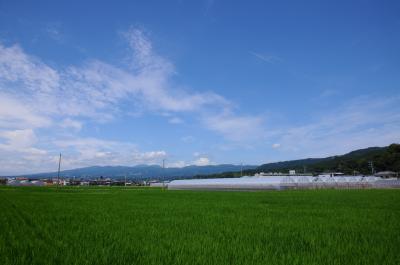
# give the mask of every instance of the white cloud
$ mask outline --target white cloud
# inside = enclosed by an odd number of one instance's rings
[[[177,87],[173,87],[169,82],[171,78],[175,73],[175,69],[172,63],[154,52],[152,45],[145,33],[140,29],[132,28],[123,34],[127,40],[132,50],[131,63],[132,68],[136,71],[136,81],[129,87],[136,87],[140,97],[149,108],[157,110],[180,112],[181,111],[196,111],[207,105],[218,104],[224,106],[230,104],[227,100],[220,96],[212,92],[199,93],[186,91]]]
[[[7,47],[0,45],[0,83],[11,85],[6,82],[18,83],[31,90],[47,93],[59,86],[59,76],[57,72],[43,63],[38,59],[31,56],[26,55],[18,45]]]
[[[80,131],[82,128],[82,123],[76,120],[74,120],[70,118],[67,118],[63,120],[60,125],[63,128],[71,128],[77,131]]]
[[[74,65],[61,69],[55,69],[39,59],[25,53],[19,45],[7,47],[0,43],[0,154],[0,168],[4,172],[52,169],[60,149],[65,155],[65,166],[73,167],[100,164],[123,165],[131,165],[137,163],[159,163],[160,159],[167,157],[167,152],[162,150],[148,151],[139,151],[138,147],[131,143],[79,137],[80,131],[87,121],[102,123],[110,121],[128,113],[148,113],[160,115],[168,113],[164,118],[171,123],[182,123],[181,117],[191,117],[205,128],[220,135],[229,142],[239,143],[244,145],[262,140],[267,137],[275,138],[273,148],[301,153],[299,156],[329,154],[372,145],[383,145],[392,142],[399,142],[400,111],[398,106],[399,96],[388,99],[358,99],[323,116],[310,123],[294,127],[265,129],[262,116],[239,115],[234,103],[213,92],[197,92],[179,87],[173,82],[176,72],[174,64],[156,53],[146,33],[140,30],[132,28],[123,34],[129,46],[129,58],[130,66],[124,68],[93,59],[86,62],[82,65]],[[194,164],[211,164],[210,160],[205,156],[198,156]],[[253,55],[267,61],[275,61],[279,59],[254,53]],[[192,136],[181,137],[183,142],[190,143],[196,139]]]
[[[232,141],[242,142],[246,142],[257,141],[265,135],[265,131],[263,128],[263,121],[260,117],[244,116],[239,116],[228,114],[223,113],[218,115],[204,117],[204,122],[208,128],[212,130],[217,132],[222,135],[226,138]]]
[[[66,154],[64,156],[64,166],[71,168],[79,166],[80,167],[96,165],[125,165],[130,166],[138,164],[158,164],[169,155],[163,150],[151,151],[143,152],[139,151],[136,145],[126,142],[110,141],[94,138],[74,138],[69,140],[61,140],[55,141],[55,145]]]
[[[173,85],[170,80],[175,73],[173,64],[155,53],[151,43],[144,32],[133,28],[123,34],[131,49],[131,57],[132,71],[122,69],[97,60],[92,60],[81,66],[73,66],[58,71],[48,66],[35,57],[26,55],[22,49],[16,45],[8,48],[0,45],[0,89],[4,91],[13,91],[23,105],[28,106],[43,117],[62,115],[65,119],[71,117],[87,117],[102,121],[106,121],[113,118],[116,114],[121,112],[120,106],[124,101],[132,106],[149,111],[164,112],[184,112],[201,113],[206,116],[205,111],[213,110],[220,113],[230,109],[232,104],[221,96],[212,92],[196,92],[185,90]],[[174,123],[182,122],[178,117],[169,120]]]
[[[192,165],[201,166],[213,165],[214,164],[208,156],[209,155],[199,152],[195,152],[194,151],[193,156],[196,159],[188,164]]]
[[[33,123],[23,127],[38,127],[50,125],[53,120],[62,120],[61,127],[78,131],[84,125],[76,118],[90,118],[97,122],[106,122],[123,113],[150,111],[158,113],[168,112],[172,114],[178,112],[192,113],[194,117],[204,120],[205,127],[219,133],[227,139],[233,141],[241,141],[243,136],[247,137],[249,130],[246,125],[261,128],[259,118],[237,116],[232,110],[232,103],[221,96],[212,92],[195,92],[177,87],[170,81],[175,73],[174,67],[172,63],[154,52],[152,44],[143,31],[133,28],[123,34],[128,43],[131,50],[131,63],[132,69],[122,69],[97,60],[91,60],[81,66],[72,66],[59,70],[55,70],[38,59],[28,55],[17,45],[6,47],[0,44],[0,92],[0,101],[5,102],[0,108],[0,126],[11,127],[12,120],[17,120],[12,124]],[[181,123],[182,119],[175,117],[168,118],[170,123]],[[131,110],[121,109],[121,105],[131,105]],[[239,121],[245,126],[235,126],[234,123]],[[217,121],[218,117],[224,119],[222,124]]]
[[[10,48],[1,46],[2,56],[0,63],[1,83],[9,85],[18,86],[18,97],[24,96],[32,98],[31,102],[43,113],[87,117],[104,120],[110,119],[121,110],[119,106],[121,102],[127,102],[136,107],[150,111],[192,112],[201,110],[203,107],[217,105],[225,106],[229,104],[224,98],[212,92],[199,93],[183,90],[170,84],[170,80],[174,73],[172,63],[153,52],[151,43],[142,31],[132,29],[124,34],[131,48],[133,70],[122,69],[98,60],[91,60],[82,66],[71,66],[64,70],[56,71],[33,57],[26,55],[17,45]]]
[[[213,164],[208,157],[200,157],[198,158],[194,161],[192,163],[193,165],[200,166],[205,166]]]
[[[1,169],[0,173],[4,174],[16,172],[34,168],[36,163],[44,157],[48,155],[48,151],[35,147],[38,141],[35,132],[31,129],[20,129],[16,130],[0,130],[0,169]]]
[[[6,47],[0,44],[0,130],[2,141],[0,147],[1,157],[8,157],[0,163],[3,172],[19,172],[51,169],[57,152],[62,149],[64,156],[64,167],[73,167],[100,164],[119,164],[158,163],[158,160],[167,156],[165,151],[140,152],[130,143],[122,143],[90,138],[83,139],[75,134],[82,128],[85,117],[98,122],[103,122],[112,119],[122,111],[118,105],[125,102],[148,111],[170,111],[174,112],[191,111],[200,108],[205,104],[212,104],[222,98],[211,93],[192,93],[177,89],[168,84],[168,80],[173,72],[173,65],[152,51],[151,44],[140,31],[134,31],[126,34],[138,43],[131,43],[137,71],[132,73],[100,61],[92,60],[82,66],[72,66],[65,69],[55,70],[38,59],[28,55],[17,45]],[[66,130],[72,130],[68,136],[55,134],[51,127],[57,125]],[[53,134],[36,136],[32,128],[48,128]],[[52,155],[45,150],[39,149],[33,145],[45,145]],[[170,122],[180,122],[179,118],[172,118]]]
[[[131,58],[131,64],[132,68],[136,70],[141,74],[145,74],[151,72],[155,72],[160,74],[159,77],[166,77],[170,74],[175,73],[175,68],[173,64],[167,60],[160,56],[154,53],[153,46],[146,33],[144,30],[132,27],[127,31],[122,34],[127,41],[132,51]]]
[[[134,144],[127,142],[111,141],[94,138],[64,137],[60,139],[51,139],[46,142],[46,149],[36,147],[41,143],[32,129],[19,130],[0,131],[0,162],[0,175],[11,174],[36,173],[56,170],[58,161],[58,152],[62,152],[62,169],[69,169],[97,165],[121,165],[132,166],[138,164],[158,164],[169,155],[163,150],[141,152]]]
[[[273,145],[272,143],[272,148],[276,149],[280,147],[281,145],[278,143],[274,143]]]
[[[38,113],[34,106],[33,106],[28,103],[23,102],[23,100],[19,99],[15,96],[0,92],[0,128],[13,129],[33,128],[50,126],[52,122],[49,118],[42,115]]]
[[[314,156],[326,156],[344,153],[355,149],[364,148],[370,146],[384,146],[396,142],[400,142],[400,111],[398,103],[400,100],[400,96],[395,96],[389,99],[376,97],[375,98],[365,97],[360,97],[344,103],[336,109],[327,114],[320,116],[316,121],[300,126],[286,128],[277,132],[276,135],[282,145],[282,149],[295,154],[299,157]]]
[[[178,161],[173,162],[169,162],[165,165],[169,168],[181,168],[187,166],[187,165],[185,161],[180,160]]]
[[[4,131],[0,131],[0,137],[7,139],[7,144],[8,144],[17,148],[25,147],[29,147],[30,146],[37,141],[36,137],[32,129],[26,129],[22,130]]]
[[[163,159],[167,157],[167,153],[166,152],[162,150],[163,151],[153,151],[149,152],[139,153],[134,154],[135,161],[136,160],[145,161],[158,162]]]

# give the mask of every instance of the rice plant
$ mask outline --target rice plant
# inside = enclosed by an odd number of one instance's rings
[[[84,188],[0,187],[0,264],[400,264],[400,190],[305,190],[250,192],[215,192],[171,191],[156,189],[118,188],[112,187]]]

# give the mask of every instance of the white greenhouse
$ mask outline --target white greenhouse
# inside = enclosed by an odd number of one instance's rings
[[[273,190],[296,189],[307,189],[330,188],[339,188],[343,189],[350,188],[373,188],[396,187],[400,187],[400,180],[385,180],[379,177],[359,176],[338,176],[334,177],[326,176],[297,176],[290,175],[286,176],[257,176],[251,177],[247,176],[239,178],[227,178],[205,179],[197,179],[175,180],[168,183],[168,189],[173,190]]]

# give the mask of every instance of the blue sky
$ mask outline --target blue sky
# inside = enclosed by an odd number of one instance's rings
[[[108,3],[92,1],[1,1],[0,8],[0,175],[56,170],[58,153],[63,152],[64,168],[98,165],[160,164],[165,158],[168,166],[202,165],[225,163],[258,164],[275,161],[340,154],[359,148],[387,145],[400,140],[400,5],[397,1],[173,1],[115,1]]]

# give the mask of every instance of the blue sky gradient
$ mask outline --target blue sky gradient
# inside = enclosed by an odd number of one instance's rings
[[[63,152],[65,168],[99,165],[161,164],[162,159],[166,159],[168,167],[228,163],[258,164],[275,161],[340,154],[359,148],[387,145],[400,140],[400,3],[396,1],[175,1],[115,1],[111,4],[95,1],[0,1],[0,158],[0,175],[56,170],[58,153]]]

